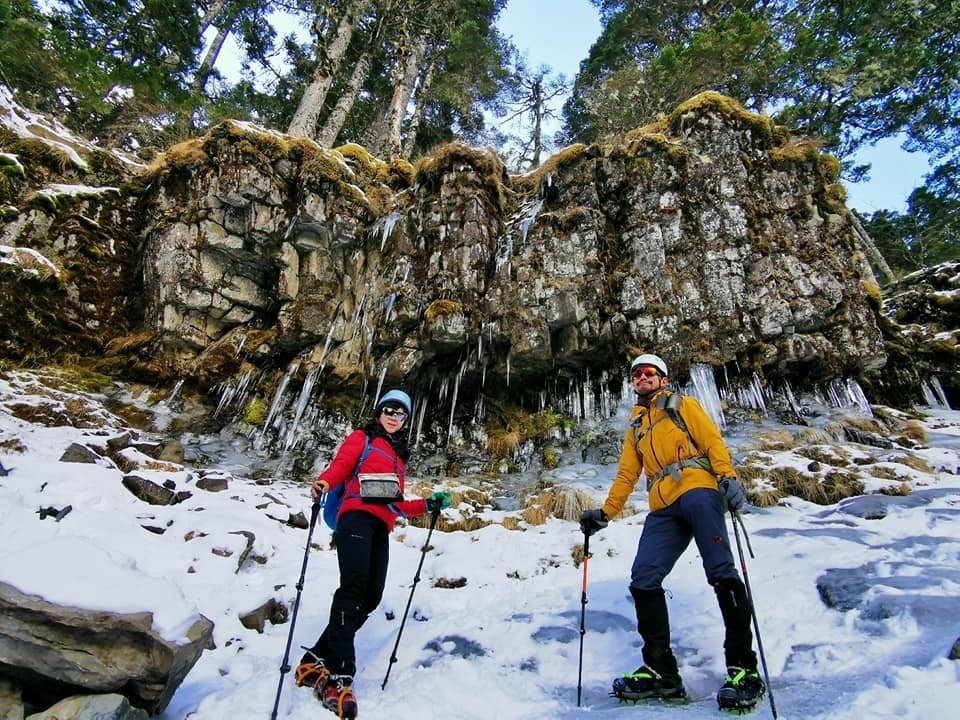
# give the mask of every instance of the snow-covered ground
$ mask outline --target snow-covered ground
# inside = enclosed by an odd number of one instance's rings
[[[381,689],[428,531],[399,526],[393,536],[385,601],[358,634],[358,673],[355,684],[362,718],[490,720],[661,716],[718,717],[713,697],[723,678],[722,626],[714,595],[705,582],[695,547],[689,549],[667,581],[674,644],[692,703],[685,706],[619,705],[607,695],[612,678],[641,664],[627,577],[644,517],[644,512],[615,522],[591,539],[580,708],[577,702],[582,568],[573,558],[583,539],[576,522],[558,520],[512,532],[496,524],[471,532],[433,533],[387,686]],[[274,701],[290,624],[266,625],[262,634],[243,628],[237,617],[272,598],[293,602],[308,533],[284,523],[293,512],[311,513],[307,485],[282,480],[266,486],[230,474],[228,491],[213,493],[196,488],[197,471],[139,473],[193,494],[172,507],[148,505],[123,488],[119,469],[57,461],[67,445],[93,431],[28,424],[2,408],[11,401],[31,402],[24,389],[0,378],[0,480],[0,579],[57,602],[115,611],[153,609],[158,630],[175,638],[198,612],[214,621],[216,649],[204,652],[160,720],[269,718]],[[936,472],[914,474],[914,492],[905,496],[872,496],[825,507],[790,498],[773,508],[752,508],[744,521],[755,557],[746,560],[778,715],[782,718],[848,720],[891,718],[922,720],[954,717],[960,702],[960,663],[945,659],[960,632],[960,412],[930,410],[925,419],[930,447],[917,451]],[[320,521],[314,533],[291,660],[322,631],[338,575],[329,531]],[[816,583],[830,569],[851,571],[866,586],[859,607],[844,612],[825,606]],[[331,717],[306,690],[294,687],[291,671],[285,678],[278,717],[294,720]],[[554,475],[588,490],[601,502],[616,467],[581,463],[559,469]],[[252,556],[237,566],[247,539],[238,530],[255,534]],[[38,514],[39,508],[73,508],[60,521]],[[766,698],[752,716],[771,717],[771,705]]]

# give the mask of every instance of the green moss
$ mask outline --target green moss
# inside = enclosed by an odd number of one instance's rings
[[[357,144],[349,143],[333,150],[340,154],[359,177],[368,182],[377,180],[379,176],[386,176],[388,167],[387,163],[374,157],[364,148]]]
[[[821,142],[810,139],[802,139],[789,142],[773,148],[767,153],[772,162],[779,164],[800,164],[809,162],[818,163],[821,156]]]
[[[827,154],[819,154],[817,161],[821,176],[828,182],[835,183],[840,176],[842,168],[840,161],[834,156]]]
[[[58,194],[42,190],[33,193],[26,198],[26,203],[27,207],[38,210],[50,215],[55,215],[59,206],[59,200],[62,196]]]
[[[831,183],[825,187],[825,194],[828,199],[838,204],[844,204],[847,198],[845,187],[839,183]]]
[[[269,408],[269,404],[265,398],[261,397],[255,397],[250,399],[245,408],[243,418],[244,422],[250,425],[257,426],[261,425],[264,421],[267,415]]]
[[[516,189],[522,192],[529,192],[538,191],[542,183],[548,178],[557,174],[565,167],[581,161],[589,155],[589,149],[586,145],[578,143],[564,148],[549,158],[541,165],[527,174],[513,179],[512,184]]]
[[[389,164],[385,178],[377,178],[395,189],[401,189],[413,186],[416,171],[413,165],[409,162],[400,158],[393,158]]]
[[[160,176],[174,170],[191,169],[209,164],[211,160],[204,150],[204,138],[195,138],[175,145],[165,152],[158,155],[141,176],[142,182],[147,185]]]
[[[874,310],[878,312],[881,310],[883,303],[883,296],[880,288],[876,283],[864,280],[861,283],[861,287],[871,306]]]
[[[621,142],[610,146],[610,155],[624,154],[628,156],[634,156],[650,152],[666,155],[672,162],[676,163],[684,160],[688,154],[683,143],[679,139],[673,138],[669,135],[670,126],[664,119],[625,133]]]
[[[34,371],[38,378],[47,386],[69,392],[99,393],[111,386],[113,382],[113,378],[95,371],[79,366],[64,367],[56,366],[47,366]]]
[[[773,140],[775,133],[775,125],[770,118],[747,111],[739,102],[732,98],[713,91],[705,91],[680,104],[668,117],[667,122],[670,127],[676,129],[686,115],[693,113],[700,114],[711,111],[718,112],[724,116],[749,126],[761,136],[769,141]]]
[[[6,152],[16,155],[19,163],[28,169],[32,166],[38,166],[59,175],[71,168],[77,167],[71,155],[65,150],[49,142],[36,138],[23,138],[16,135],[5,128],[0,127],[0,144]]]
[[[460,303],[452,300],[439,299],[432,301],[425,311],[424,316],[428,323],[433,323],[440,317],[462,313],[462,307]]]
[[[213,128],[209,134],[210,138],[226,137],[238,141],[237,146],[245,152],[252,155],[263,155],[272,160],[283,158],[289,156],[292,146],[303,140],[262,129],[250,124],[229,120]]]
[[[491,150],[480,150],[458,143],[450,143],[437,147],[431,155],[420,159],[415,168],[414,183],[432,189],[438,189],[443,181],[443,176],[449,172],[460,172],[466,167],[479,176],[491,195],[495,200],[497,207],[502,209],[506,204],[506,196],[504,184],[506,177],[506,169],[499,157]]]
[[[542,457],[543,467],[548,470],[556,469],[559,465],[559,455],[554,447],[548,446],[542,450]]]

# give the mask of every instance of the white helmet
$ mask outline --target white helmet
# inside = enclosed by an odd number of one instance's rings
[[[630,370],[632,374],[638,366],[650,366],[655,368],[664,376],[669,376],[667,365],[659,356],[652,354],[643,354],[638,356],[632,361]]]

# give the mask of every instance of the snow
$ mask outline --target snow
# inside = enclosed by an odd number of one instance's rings
[[[496,524],[472,532],[434,533],[423,556],[428,530],[399,525],[392,536],[390,569],[383,602],[358,634],[356,688],[363,718],[482,720],[663,717],[720,718],[713,697],[723,678],[722,625],[714,594],[705,581],[695,548],[690,547],[666,581],[674,645],[692,704],[685,706],[619,705],[607,696],[611,678],[640,665],[639,643],[626,582],[645,514],[645,498],[638,491],[633,499],[640,513],[615,521],[591,539],[589,564],[576,566],[573,555],[584,539],[575,522],[558,520],[512,532]],[[55,602],[114,612],[153,611],[156,632],[175,640],[201,613],[215,622],[215,649],[205,651],[159,720],[268,718],[273,705],[290,624],[266,625],[262,634],[241,626],[237,616],[273,598],[294,601],[308,533],[285,522],[295,512],[311,516],[307,484],[286,478],[264,485],[212,466],[202,470],[229,478],[229,490],[213,494],[195,487],[198,471],[140,470],[137,474],[193,494],[172,506],[149,506],[124,489],[119,469],[57,461],[71,441],[113,438],[124,428],[107,426],[99,431],[34,425],[10,415],[11,403],[42,403],[8,373],[0,376],[0,462],[7,473],[0,472],[0,580]],[[960,703],[960,663],[945,659],[960,634],[960,412],[937,408],[923,411],[930,447],[917,451],[936,472],[909,471],[915,491],[903,498],[874,495],[822,507],[792,497],[773,508],[751,508],[744,521],[755,557],[745,559],[779,718],[927,720],[949,716]],[[320,522],[314,532],[290,660],[293,666],[324,627],[339,572],[328,529]],[[825,606],[816,583],[830,569],[860,569],[871,582],[859,607],[844,612]],[[552,475],[602,501],[616,467],[582,463],[558,468]],[[303,689],[294,687],[292,671],[284,677],[278,717],[295,720],[332,717]],[[576,707],[583,574],[588,580],[581,706]],[[389,660],[421,556],[424,562],[393,664]],[[886,512],[883,518],[865,519],[858,510],[869,501]],[[239,563],[246,541],[243,530],[254,534],[251,555]],[[37,510],[73,508],[58,521]],[[767,698],[751,716],[771,717]],[[785,450],[780,457],[785,464],[800,461]]]

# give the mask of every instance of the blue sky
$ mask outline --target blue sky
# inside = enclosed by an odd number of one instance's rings
[[[572,79],[576,74],[580,63],[601,30],[597,11],[588,0],[509,0],[498,24],[504,34],[513,38],[514,44],[524,52],[531,67],[548,65],[557,73],[561,73]],[[881,209],[904,210],[906,198],[915,187],[922,183],[922,176],[930,170],[925,155],[907,153],[900,149],[898,139],[889,139],[863,151],[857,157],[858,162],[872,163],[871,182],[847,185],[848,205],[866,213]]]

